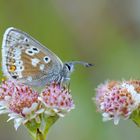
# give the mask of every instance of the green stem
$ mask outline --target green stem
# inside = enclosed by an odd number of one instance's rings
[[[31,135],[34,140],[46,140],[47,135],[50,128],[56,121],[59,117],[57,115],[55,116],[48,116],[44,114],[41,114],[40,117],[40,121],[41,119],[40,123],[37,123],[35,119],[34,119],[30,121],[25,124],[26,127],[29,131]]]
[[[39,130],[40,129],[37,129],[36,136],[35,140],[45,140],[47,138],[45,137],[44,136]]]

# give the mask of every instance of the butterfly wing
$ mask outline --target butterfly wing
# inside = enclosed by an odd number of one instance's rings
[[[26,84],[31,85],[45,84],[55,80],[58,78],[63,67],[63,64],[61,60],[51,51],[47,48],[45,47],[33,38],[26,33],[12,27],[7,29],[5,33],[3,38],[2,49],[2,66],[4,75],[12,80],[15,80]]]

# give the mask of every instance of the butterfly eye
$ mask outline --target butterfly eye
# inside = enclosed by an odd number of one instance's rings
[[[65,64],[70,72],[71,68],[68,64]]]
[[[47,56],[44,57],[44,62],[47,63],[49,63],[50,62],[50,58]]]

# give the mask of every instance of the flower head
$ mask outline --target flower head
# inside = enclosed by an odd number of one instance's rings
[[[34,119],[36,122],[41,124],[41,118],[42,120],[41,114],[45,113],[45,116],[63,116],[72,109],[74,108],[74,104],[68,88],[64,87],[59,84],[53,83],[49,85],[46,86],[44,90],[40,94],[34,90],[30,87],[26,85],[8,80],[7,81],[3,81],[0,87],[0,114],[8,113],[9,118],[10,117],[8,121],[14,119],[14,125],[16,129],[22,124],[24,124]]]
[[[37,92],[32,90],[30,87],[23,85],[21,86],[16,86],[15,90],[16,90],[12,95],[12,99],[9,103],[9,109],[14,112],[16,113],[24,116],[30,113],[37,108],[38,104],[38,94]]]
[[[105,94],[109,92],[112,88],[118,84],[118,82],[116,81],[107,81],[103,84],[100,84],[96,89],[96,94],[97,92],[95,99],[96,97],[95,101],[96,100],[97,105],[100,105],[100,102],[103,100]],[[99,103],[97,103],[98,101]]]
[[[129,118],[132,113],[140,104],[140,94],[138,94],[137,90],[138,86],[139,85],[134,82],[130,81],[119,82],[109,81],[104,84],[99,86],[96,90],[96,95],[95,102],[98,108],[98,111],[102,113],[103,119],[103,121],[114,119],[114,124],[118,124],[119,121],[121,117],[125,119]]]
[[[2,81],[2,83],[0,87],[0,101],[4,101],[2,100],[6,101],[8,99],[6,98],[10,98],[12,96],[12,92],[13,94],[15,89],[14,86],[15,84],[11,81],[7,80],[9,81]]]
[[[48,86],[46,86],[46,87],[42,92],[39,99],[40,99],[40,101],[44,104],[46,108],[46,112],[48,115],[52,115],[57,114],[62,117],[68,112],[72,109],[74,109],[74,105],[71,94],[70,93],[68,89],[62,86],[59,85],[61,84],[52,83],[54,84],[52,84]]]
[[[33,90],[28,86],[14,82],[7,80],[9,81],[3,81],[0,88],[0,112],[1,114],[5,113],[9,113],[10,118],[9,119],[9,120],[14,119],[15,125],[14,123],[16,130],[20,125],[22,123],[24,123],[31,119],[36,117],[38,115],[34,113],[38,110],[39,104],[38,98],[39,94],[35,91]]]

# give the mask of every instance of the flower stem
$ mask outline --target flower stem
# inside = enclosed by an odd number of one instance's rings
[[[25,125],[26,127],[29,131],[33,139],[34,140],[46,140],[47,135],[50,128],[56,121],[59,117],[57,115],[55,116],[48,116],[44,114],[41,114],[40,118],[41,120],[41,122],[39,123],[36,122],[34,118],[33,120],[26,123]]]
[[[36,137],[35,140],[45,140],[45,138],[42,133],[41,133],[39,129],[37,129]]]

